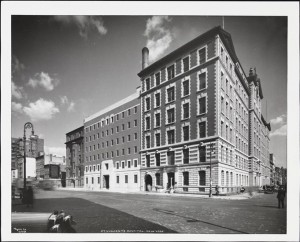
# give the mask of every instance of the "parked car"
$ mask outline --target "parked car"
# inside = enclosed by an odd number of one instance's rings
[[[274,192],[274,187],[272,186],[266,186],[265,190],[264,191],[265,194],[273,194]]]

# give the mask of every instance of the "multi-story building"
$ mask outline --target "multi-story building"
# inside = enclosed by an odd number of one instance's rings
[[[85,156],[84,186],[86,189],[95,190],[99,189],[140,191],[140,161],[139,157],[140,145],[140,101],[139,99],[140,89],[138,88],[135,93],[124,99],[92,115],[84,120],[84,158]]]
[[[151,190],[154,186],[161,187],[176,186],[178,191],[201,192],[208,192],[211,181],[213,188],[217,185],[221,187],[221,192],[231,192],[241,185],[248,186],[256,186],[261,185],[261,167],[265,166],[269,143],[268,132],[271,126],[265,122],[261,114],[261,105],[262,93],[260,81],[251,68],[248,78],[237,57],[230,34],[220,27],[216,27],[201,35],[157,61],[149,65],[148,60],[149,50],[145,47],[142,52],[142,70],[138,75],[141,79],[142,90],[140,99],[141,103],[141,190]],[[265,146],[262,151],[261,144],[262,138]]]
[[[273,153],[269,154],[270,170],[270,185],[274,185],[275,183],[275,168],[276,164],[275,166],[276,161],[275,157]]]
[[[84,131],[84,127],[82,126],[80,127],[75,129],[71,131],[66,134],[66,186],[69,187],[83,187],[84,185]]]
[[[66,171],[65,170],[66,162],[65,156],[63,156],[52,154],[45,154],[41,153],[39,154],[41,155],[36,158],[36,174],[37,178],[45,179],[52,178],[61,179],[61,173]],[[57,174],[51,174],[51,166],[56,167],[58,167],[57,172],[58,170]],[[56,168],[52,169],[56,171]]]

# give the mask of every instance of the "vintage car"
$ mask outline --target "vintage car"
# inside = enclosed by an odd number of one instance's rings
[[[274,187],[272,186],[266,186],[264,192],[266,194],[273,194],[274,192]]]

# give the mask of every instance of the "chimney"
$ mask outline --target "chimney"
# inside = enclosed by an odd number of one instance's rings
[[[145,46],[142,50],[142,70],[146,68],[149,64],[149,49],[146,47]]]

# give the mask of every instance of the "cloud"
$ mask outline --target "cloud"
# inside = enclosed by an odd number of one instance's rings
[[[107,33],[107,29],[104,25],[104,22],[102,18],[98,16],[99,17],[91,16],[68,16],[56,15],[58,16],[54,16],[54,20],[61,22],[67,25],[74,24],[78,27],[80,36],[86,39],[88,37],[88,33],[96,28],[97,32],[101,35],[105,35]]]
[[[19,60],[16,56],[12,56],[12,73],[15,74],[15,73],[23,71],[25,69],[25,65],[19,61]]]
[[[22,113],[23,113],[23,108],[22,104],[14,102],[11,103],[11,108],[13,112]]]
[[[24,107],[23,109],[24,113],[28,115],[31,119],[33,121],[48,120],[52,119],[55,114],[59,112],[59,110],[55,105],[53,101],[48,101],[41,98],[40,99],[33,103],[30,103],[28,107]]]
[[[286,115],[284,114],[282,115],[277,117],[271,120],[270,121],[271,125],[283,124],[286,123]]]
[[[62,96],[64,97],[60,97],[61,103],[62,105],[66,105],[67,107],[67,111],[70,112],[75,111],[75,102],[73,101],[70,102],[67,97],[68,96]]]
[[[287,134],[287,126],[285,123],[284,125],[270,133],[270,137],[277,136],[286,136]]]
[[[42,72],[40,73],[36,73],[34,78],[30,78],[28,84],[34,88],[38,86],[38,85],[43,87],[48,91],[50,91],[54,89],[54,87],[58,85],[59,81],[58,79],[51,78],[49,74],[47,73]]]
[[[64,147],[52,147],[46,146],[45,145],[44,150],[46,154],[51,154],[55,155],[64,156],[66,157],[66,148]]]
[[[11,85],[12,97],[15,97],[17,99],[21,99],[23,96],[23,89],[22,87],[18,87],[12,80]]]
[[[166,26],[168,22],[169,23],[173,20],[167,16],[152,16],[154,17],[148,19],[146,25],[146,29],[143,35],[147,37],[147,41],[146,45],[149,50],[149,61],[151,62],[155,60],[163,54],[167,49],[170,45],[173,40],[173,34],[170,29]]]

